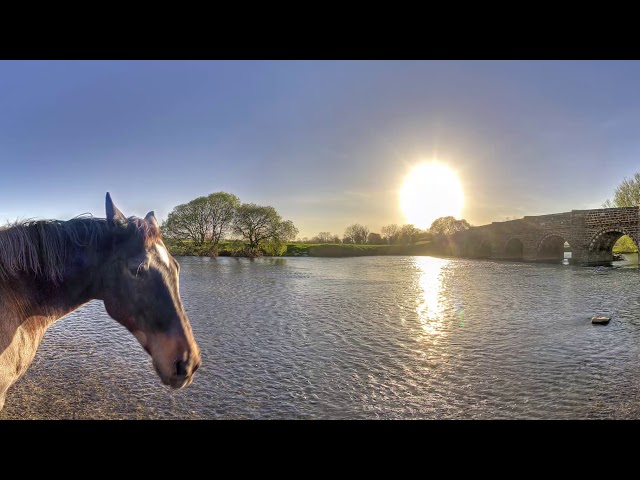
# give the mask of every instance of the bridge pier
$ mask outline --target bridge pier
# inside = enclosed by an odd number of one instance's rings
[[[589,251],[588,245],[575,248],[573,248],[570,263],[574,264],[587,266],[592,265],[600,265],[609,263],[613,261],[613,255],[612,250]]]
[[[590,252],[585,263],[585,264],[590,265],[595,265],[609,263],[613,261],[613,256],[612,251],[601,251],[597,252]]]

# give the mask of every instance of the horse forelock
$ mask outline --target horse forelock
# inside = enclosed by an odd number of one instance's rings
[[[161,240],[161,232],[159,228],[154,224],[138,217],[129,217],[128,221],[136,227],[137,234],[142,238],[145,248],[150,248]]]

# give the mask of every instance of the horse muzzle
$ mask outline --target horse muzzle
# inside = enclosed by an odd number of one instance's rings
[[[142,335],[138,332],[133,332],[147,352],[151,355],[154,367],[163,384],[170,386],[176,390],[188,385],[192,382],[194,374],[201,365],[201,357],[199,348],[194,342],[190,342],[180,335],[160,333],[156,334]]]
[[[186,361],[178,359],[174,362],[173,371],[169,377],[168,381],[168,385],[175,389],[179,389],[188,385],[193,381],[193,376],[201,364],[200,355],[198,354],[196,359],[191,359]]]

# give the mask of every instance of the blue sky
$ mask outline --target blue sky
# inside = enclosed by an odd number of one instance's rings
[[[346,226],[355,222],[367,224],[373,232],[388,223],[405,223],[396,194],[406,174],[417,162],[435,157],[458,172],[466,198],[462,216],[476,226],[509,217],[600,207],[622,179],[640,170],[640,63],[636,61],[232,61],[0,61],[0,221],[22,218],[67,218],[87,212],[104,217],[104,194],[108,190],[126,215],[143,215],[151,209],[162,220],[175,205],[219,190],[234,193],[243,201],[273,206],[299,228],[301,237],[327,231],[342,235]]]

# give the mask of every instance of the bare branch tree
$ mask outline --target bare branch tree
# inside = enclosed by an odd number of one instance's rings
[[[349,243],[362,244],[366,243],[369,233],[369,227],[365,226],[356,223],[347,227],[344,234],[344,238],[350,241],[344,243]]]
[[[399,233],[399,228],[397,224],[392,224],[381,227],[381,237],[389,244],[393,244],[396,239]]]

